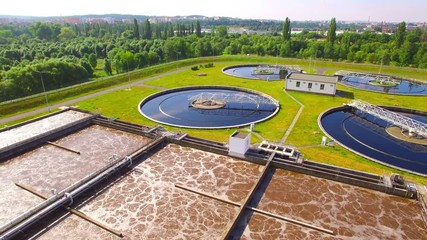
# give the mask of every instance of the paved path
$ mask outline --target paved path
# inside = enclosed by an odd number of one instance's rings
[[[92,98],[112,92],[132,87],[133,86],[140,86],[154,88],[162,90],[165,89],[161,87],[151,86],[143,84],[148,81],[149,81],[174,74],[181,72],[189,68],[185,67],[175,70],[171,71],[150,77],[140,80],[132,82],[122,85],[107,89],[91,94],[79,97],[71,100],[58,103],[44,107],[31,111],[0,119],[0,124],[3,124],[21,119],[45,112],[58,108],[62,106],[67,106]]]
[[[282,138],[280,142],[280,144],[284,144],[286,140],[290,134],[294,127],[298,119],[304,108],[304,105],[299,101],[292,96],[285,90],[282,91],[301,106],[298,111],[293,120],[291,124]]]
[[[322,74],[327,70],[329,69],[325,68],[315,68],[317,69],[317,73],[315,74]]]
[[[265,141],[267,140],[258,133],[253,131],[250,131],[250,129],[243,129],[243,131],[246,131],[254,135],[260,139],[261,141]]]

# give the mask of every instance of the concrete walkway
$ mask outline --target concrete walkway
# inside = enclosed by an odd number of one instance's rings
[[[252,131],[249,129],[243,129],[243,131],[245,131],[249,132],[249,133],[254,135],[262,141],[266,141],[267,140],[258,133],[253,131]]]
[[[311,148],[323,147],[325,146],[320,144],[317,144],[313,145],[308,145],[302,146],[298,146],[297,145],[298,149]]]
[[[282,144],[284,144],[294,127],[300,116],[304,108],[304,105],[292,96],[285,90],[282,91],[289,96],[292,99],[300,105],[300,107],[291,124],[282,138],[280,142]]]
[[[31,111],[0,119],[0,124],[4,124],[21,119],[45,112],[49,112],[50,110],[58,108],[62,106],[69,106],[82,101],[102,95],[123,89],[129,88],[135,86],[141,86],[151,88],[155,88],[161,90],[165,89],[161,87],[145,85],[144,83],[152,80],[167,76],[181,72],[189,68],[185,67],[179,69],[157,75],[140,80],[132,82],[122,85],[111,88],[106,89],[95,93],[79,97],[71,100],[58,103],[44,107]]]
[[[315,74],[324,74],[325,71],[329,69],[325,68],[315,68],[317,69],[317,73]]]

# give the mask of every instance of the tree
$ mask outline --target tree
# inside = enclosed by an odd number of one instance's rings
[[[168,33],[169,37],[174,37],[175,33],[174,35],[174,29],[172,24],[170,24],[169,27],[169,35]]]
[[[160,60],[160,56],[158,55],[159,54],[153,51],[149,51],[151,52],[148,52],[148,61],[149,65],[153,65],[157,64]]]
[[[89,62],[85,59],[81,59],[80,63],[82,67],[86,70],[89,75],[89,76],[93,76],[93,73],[94,71],[92,67]]]
[[[61,25],[60,25],[56,23],[54,24],[52,24],[49,26],[51,30],[51,38],[49,39],[53,40],[57,40],[57,38],[61,31]]]
[[[152,31],[150,22],[147,18],[146,21],[144,23],[144,39],[151,39],[152,37]]]
[[[288,57],[292,56],[292,45],[291,41],[287,41],[285,42],[281,45],[280,52],[280,56],[284,57]]]
[[[332,43],[330,44],[334,44],[334,43],[336,39],[336,19],[334,18],[332,18],[330,24],[327,34],[327,42]]]
[[[76,34],[72,28],[67,26],[65,26],[61,28],[60,33],[58,36],[58,39],[65,42],[70,40],[76,36]]]
[[[242,54],[250,54],[254,52],[254,50],[251,46],[247,45],[243,45],[241,50],[242,52]]]
[[[148,65],[148,53],[145,51],[141,52],[135,54],[135,58],[137,65],[138,68],[142,68]]]
[[[161,29],[159,25],[155,25],[155,31],[156,35],[155,33],[156,38],[161,39],[162,38]]]
[[[325,42],[324,49],[324,58],[330,58],[335,59],[334,47],[332,43],[328,42],[326,44]]]
[[[37,23],[30,25],[29,29],[34,37],[36,37],[40,39],[50,40],[52,36],[52,30],[48,24],[39,22],[35,22]]]
[[[22,97],[42,92],[44,91],[40,82],[40,71],[43,75],[44,84],[46,91],[65,86],[68,86],[76,83],[85,81],[89,75],[86,69],[76,62],[56,59],[50,59],[46,61],[41,61],[24,66],[17,66],[12,68],[4,74],[4,78],[0,82],[0,101],[10,100],[14,98]]]
[[[186,58],[191,57],[192,53],[191,47],[189,43],[188,43],[182,38],[171,38],[167,40],[166,41],[164,47],[164,52],[165,60],[169,61],[173,61]]]
[[[202,35],[201,30],[201,26],[199,21],[197,19],[196,26],[196,35],[197,37],[201,37]]]
[[[291,34],[290,21],[290,20],[287,16],[283,27],[282,34],[283,38],[285,41],[290,39]]]
[[[110,76],[111,74],[112,76],[112,69],[110,60],[107,58],[106,57],[104,61],[104,65],[103,69],[106,74]]]
[[[181,26],[181,36],[185,36],[186,34],[186,27],[183,23]]]
[[[401,22],[397,30],[396,37],[396,45],[399,49],[401,47],[405,39],[406,29],[406,24],[405,22]]]
[[[169,36],[169,26],[170,25],[166,24],[163,29],[162,39],[167,39]]]
[[[12,38],[13,37],[13,33],[12,30],[1,30],[0,28],[0,44],[4,44],[9,43],[9,42]]]
[[[400,50],[400,62],[402,66],[407,66],[412,64],[417,53],[419,48],[417,43],[420,39],[421,33],[417,33],[417,31],[412,31],[407,34],[407,35],[404,42],[401,47]]]
[[[133,36],[135,39],[139,39],[140,36],[138,23],[136,18],[134,18],[133,23]]]
[[[127,30],[123,32],[122,32],[120,36],[121,38],[130,40],[134,38],[134,34],[132,30]]]
[[[204,43],[201,38],[197,41],[197,43],[195,43],[193,48],[195,53],[195,56],[200,57],[207,55],[205,54]]]
[[[419,68],[427,68],[427,42],[424,42],[419,49],[416,55],[415,60],[418,65]]]
[[[133,53],[129,51],[119,50],[113,59],[115,67],[116,67],[116,71],[119,73],[127,72],[131,70],[135,69],[136,65],[135,57]]]
[[[97,64],[97,57],[95,53],[91,53],[90,55],[89,53],[88,59],[89,63],[92,67],[94,70]]]
[[[218,25],[217,30],[219,37],[223,38],[227,36],[228,34],[227,27],[225,26],[219,26]]]
[[[239,54],[241,51],[241,46],[238,42],[234,40],[234,41],[231,42],[228,47],[225,48],[224,52],[227,54],[236,55],[234,54]]]
[[[258,43],[258,44],[255,45],[254,48],[256,54],[260,56],[264,56],[265,54],[265,50],[263,45]]]

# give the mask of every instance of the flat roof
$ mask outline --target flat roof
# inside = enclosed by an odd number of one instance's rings
[[[249,135],[244,133],[239,132],[235,132],[232,136],[233,137],[244,139]]]
[[[299,80],[306,81],[319,82],[330,83],[334,83],[334,84],[338,82],[338,77],[336,76],[320,75],[314,74],[310,74],[296,73],[294,72],[289,75],[288,79],[293,80]]]

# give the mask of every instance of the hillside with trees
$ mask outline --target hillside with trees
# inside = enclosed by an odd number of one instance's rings
[[[101,22],[97,23],[65,24],[36,22],[31,24],[23,25],[10,23],[0,25],[0,101],[6,101],[42,92],[41,79],[43,79],[46,90],[52,90],[91,80],[99,76],[94,74],[97,64],[101,64],[107,76],[158,64],[188,58],[228,54],[232,55],[241,54],[265,55],[308,59],[312,58],[361,63],[368,63],[419,68],[427,68],[427,31],[418,28],[410,31],[406,30],[406,23],[402,22],[394,35],[384,34],[372,31],[360,33],[352,32],[336,33],[338,25],[334,17],[330,22],[325,34],[305,30],[298,34],[291,34],[292,21],[287,18],[276,31],[266,34],[231,33],[226,25],[211,25],[211,32],[203,32],[205,22],[198,21],[184,22],[151,22],[148,18],[140,22],[136,18],[127,23],[113,23]]]

